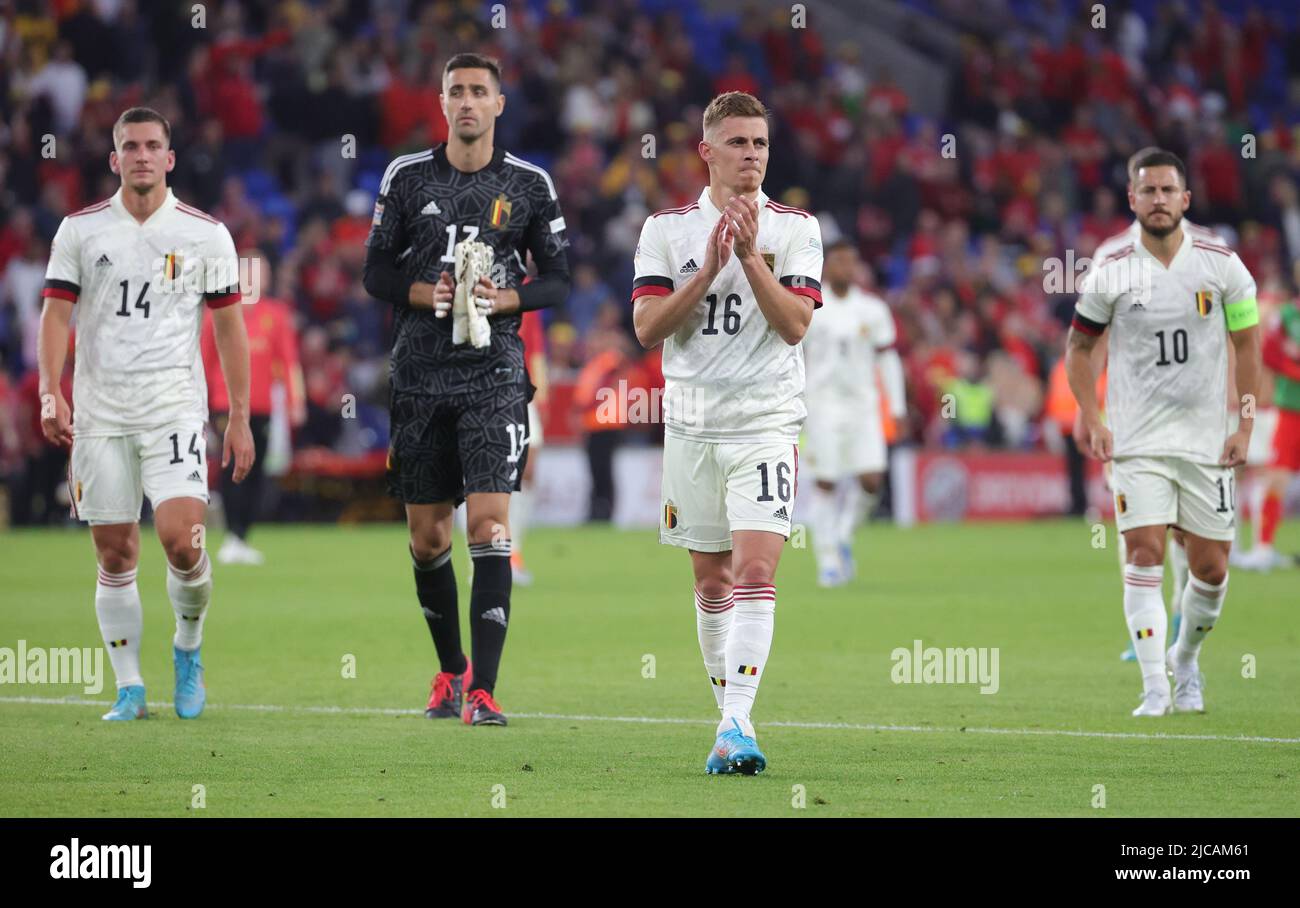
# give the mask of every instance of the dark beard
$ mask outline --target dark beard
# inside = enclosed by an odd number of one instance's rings
[[[1177,229],[1181,225],[1182,215],[1175,217],[1171,217],[1171,222],[1169,226],[1153,226],[1145,221],[1141,223],[1142,229],[1158,239],[1162,239],[1168,236]]]

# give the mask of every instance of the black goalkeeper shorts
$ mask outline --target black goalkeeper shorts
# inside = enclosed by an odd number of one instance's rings
[[[520,489],[529,446],[527,409],[531,387],[527,384],[510,383],[482,393],[433,396],[393,392],[390,399],[390,443],[387,462],[387,492],[407,504],[429,504],[452,500],[458,506],[467,494],[483,492],[509,493]]]

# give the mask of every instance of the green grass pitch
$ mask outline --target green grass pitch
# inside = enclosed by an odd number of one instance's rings
[[[688,558],[684,552],[657,545],[654,533],[591,529],[534,531],[526,543],[536,586],[516,589],[498,697],[512,720],[509,728],[474,728],[421,716],[436,661],[414,594],[403,527],[259,527],[254,541],[268,556],[263,567],[218,567],[204,650],[210,705],[199,721],[181,722],[167,704],[149,722],[102,723],[113,685],[91,698],[74,685],[0,685],[0,816],[464,815],[957,816],[1006,815],[1295,815],[1300,812],[1300,612],[1300,572],[1233,573],[1224,616],[1202,653],[1208,713],[1142,720],[1129,717],[1141,685],[1135,666],[1117,660],[1126,638],[1112,528],[1102,550],[1082,521],[1010,525],[870,526],[858,534],[858,580],[834,592],[817,589],[811,550],[788,548],[778,574],[777,634],[754,715],[769,771],[757,777],[706,777],[703,770],[717,716],[696,644]],[[0,646],[100,646],[92,602],[96,567],[87,531],[11,532],[0,538]],[[893,684],[891,651],[916,639],[938,647],[998,647],[1000,690],[982,695],[975,684]],[[146,529],[139,580],[145,607],[144,670],[150,703],[171,701],[171,611],[165,597],[162,553]],[[468,603],[467,555],[456,541],[462,615]],[[1300,543],[1293,523],[1282,528],[1282,551]],[[355,678],[343,677],[346,656],[355,657]]]

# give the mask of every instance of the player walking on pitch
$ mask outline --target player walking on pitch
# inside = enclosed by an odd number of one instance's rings
[[[1145,688],[1135,716],[1165,715],[1172,708],[1166,662],[1173,672],[1172,709],[1203,712],[1203,681],[1197,662],[1203,640],[1219,619],[1226,593],[1228,556],[1235,525],[1234,467],[1244,462],[1254,418],[1253,405],[1260,362],[1255,282],[1236,254],[1224,245],[1183,229],[1182,216],[1190,202],[1184,164],[1172,153],[1155,150],[1139,160],[1128,201],[1140,224],[1140,236],[1100,261],[1084,279],[1068,341],[1067,366],[1071,388],[1079,402],[1087,444],[1096,458],[1112,461],[1117,525],[1125,540],[1124,609]],[[1167,619],[1161,592],[1166,531],[1171,525],[1184,532],[1190,574],[1181,595],[1182,619],[1177,640],[1165,651]],[[1109,325],[1107,411],[1110,429],[1100,418],[1090,351]],[[1231,432],[1226,407],[1229,339],[1236,351],[1236,384],[1243,403],[1239,429]]]
[[[785,539],[789,537],[798,471],[797,438],[805,416],[802,340],[821,298],[822,250],[818,223],[812,214],[772,202],[761,189],[769,154],[767,110],[756,98],[738,91],[716,96],[705,111],[699,153],[708,166],[711,181],[695,203],[651,215],[643,227],[635,258],[634,324],[638,340],[648,348],[664,341],[665,427],[660,542],[689,549],[694,573],[697,632],[705,665],[722,717],[706,766],[706,773],[760,773],[767,763],[756,742],[750,715],[772,642],[776,601],[775,574]]]
[[[902,363],[894,347],[897,332],[887,303],[854,283],[862,266],[854,244],[841,238],[825,248],[824,307],[810,327],[804,342],[808,371],[806,442],[806,466],[814,481],[812,492],[812,527],[819,586],[841,586],[855,575],[851,541],[857,525],[875,509],[887,466],[887,450],[880,387],[883,383],[891,417],[901,419],[907,415]]]
[[[569,283],[564,222],[552,180],[543,169],[494,147],[495,122],[505,105],[496,61],[474,54],[458,54],[445,65],[440,100],[451,130],[446,144],[395,159],[384,174],[370,232],[363,278],[367,292],[396,306],[394,345],[390,366],[392,418],[388,478],[390,492],[405,502],[417,595],[441,664],[425,712],[431,718],[461,718],[474,725],[505,725],[507,720],[493,696],[509,618],[512,585],[508,513],[510,493],[519,490],[528,452],[528,403],[532,393],[519,332],[522,312],[554,305],[566,299]],[[458,343],[453,306],[458,251],[469,242],[489,246],[493,257],[492,276],[483,275],[472,289],[471,303],[490,328],[490,344]],[[456,585],[451,558],[452,511],[467,501],[468,540],[474,567],[471,596],[472,662],[462,651]],[[537,266],[537,276],[525,285],[524,254],[530,252]]]
[[[139,654],[143,612],[136,580],[142,496],[147,495],[154,509],[156,531],[168,559],[167,590],[177,620],[173,646],[176,713],[183,718],[197,718],[207,699],[199,650],[212,587],[212,572],[201,534],[208,499],[204,433],[209,414],[199,346],[204,303],[213,310],[215,339],[230,397],[229,423],[223,440],[222,467],[234,459],[234,481],[241,482],[253,464],[254,448],[249,423],[249,356],[233,241],[224,224],[178,201],[165,182],[176,161],[167,121],[154,110],[131,107],[114,124],[110,169],[121,177],[121,189],[109,199],[64,217],[55,237],[47,270],[39,338],[39,361],[43,432],[52,443],[72,446],[69,485],[75,517],[90,523],[99,569],[94,606],[117,682],[118,698],[104,720],[130,720],[148,717]],[[59,389],[74,305],[79,309],[72,412]]]

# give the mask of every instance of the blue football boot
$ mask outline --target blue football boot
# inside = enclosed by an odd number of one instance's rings
[[[720,733],[706,763],[706,774],[727,774],[738,773],[753,775],[763,771],[766,765],[766,760],[753,738],[745,735],[734,717],[732,723],[733,727]]]
[[[112,708],[102,716],[102,720],[113,721],[125,721],[148,718],[148,714],[145,695],[145,689],[143,685],[130,685],[119,688],[117,699]]]
[[[174,646],[175,691],[174,698],[175,709],[178,716],[183,719],[197,718],[203,711],[206,699],[206,690],[204,682],[204,670],[200,659],[199,650],[185,651]]]

